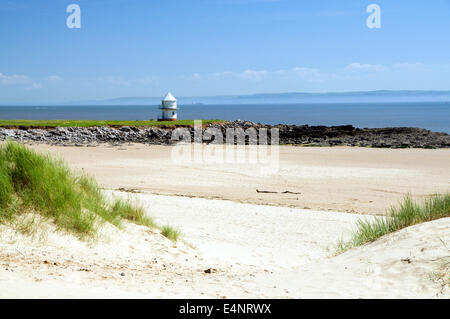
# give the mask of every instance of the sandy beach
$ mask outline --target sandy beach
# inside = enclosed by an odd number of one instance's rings
[[[418,199],[433,193],[449,191],[450,187],[450,149],[429,150],[425,149],[383,149],[340,147],[302,147],[280,146],[278,171],[271,175],[262,175],[259,166],[251,163],[174,163],[171,158],[173,147],[136,144],[118,146],[76,147],[50,146],[41,144],[34,146],[34,149],[60,156],[76,169],[81,169],[94,176],[105,189],[115,190],[122,189],[154,194],[196,197],[210,199],[224,199],[238,202],[298,208],[382,215],[408,192]],[[256,190],[273,192],[275,193],[258,193]]]
[[[337,256],[333,254],[338,240],[348,238],[360,217],[370,219],[382,214],[408,192],[419,199],[431,193],[448,191],[450,184],[449,150],[337,148],[319,148],[281,147],[279,174],[269,177],[260,175],[254,166],[246,164],[209,165],[172,163],[170,156],[171,147],[136,145],[85,147],[60,147],[35,144],[34,149],[63,157],[73,168],[81,169],[97,178],[107,196],[131,197],[139,200],[158,225],[169,224],[182,232],[182,239],[175,244],[155,230],[127,223],[123,230],[108,225],[96,241],[83,242],[72,236],[60,232],[44,222],[39,232],[32,235],[19,234],[6,225],[1,226],[0,248],[0,297],[30,298],[100,298],[104,297],[137,298],[449,298],[447,265],[450,251],[450,219],[446,218],[406,228],[370,244],[353,249]],[[258,193],[255,189],[277,193]]]

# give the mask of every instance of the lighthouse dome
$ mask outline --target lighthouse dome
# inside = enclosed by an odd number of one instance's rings
[[[175,97],[169,92],[164,98],[163,101],[172,102],[177,101]]]

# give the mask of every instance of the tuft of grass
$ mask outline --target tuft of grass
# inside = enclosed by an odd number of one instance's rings
[[[86,236],[92,236],[96,234],[98,223],[108,222],[119,227],[122,220],[126,219],[137,224],[152,226],[152,221],[145,216],[144,209],[138,204],[123,200],[115,200],[112,204],[103,195],[95,180],[85,175],[78,175],[72,172],[62,160],[54,159],[47,155],[39,154],[21,144],[13,142],[9,142],[0,146],[0,223],[15,222],[20,221],[19,216],[28,213],[37,213],[44,217],[52,220],[59,228],[72,233],[82,238]],[[22,229],[26,232],[30,232],[32,223],[24,223]]]
[[[176,242],[181,234],[182,233],[178,230],[168,225],[166,225],[162,227],[161,234],[171,240],[175,242]]]
[[[385,217],[377,217],[374,222],[360,219],[357,224],[357,229],[350,241],[339,241],[337,245],[337,254],[341,253],[349,249],[369,243],[374,241],[385,235],[413,225],[447,217],[450,217],[450,193],[438,194],[432,195],[420,204],[413,200],[409,194],[404,199],[399,206],[391,208],[390,213]]]
[[[120,198],[117,198],[111,208],[112,214],[119,217],[130,221],[136,224],[145,226],[155,228],[157,227],[152,218],[146,216],[144,208],[138,202],[134,202],[129,199],[125,200]]]

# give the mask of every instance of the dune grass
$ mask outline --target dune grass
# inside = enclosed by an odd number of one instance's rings
[[[136,224],[154,228],[157,228],[157,226],[151,218],[145,215],[145,209],[138,202],[134,202],[130,199],[125,200],[120,198],[116,199],[111,207],[112,214],[119,216],[124,219],[128,220]]]
[[[161,234],[171,240],[175,242],[177,241],[180,235],[181,234],[179,230],[175,229],[172,227],[168,225],[166,225],[162,227],[162,229]]]
[[[392,207],[387,217],[377,217],[375,221],[359,220],[357,225],[357,229],[350,241],[338,241],[337,254],[344,252],[349,249],[372,242],[383,236],[394,232],[409,226],[442,218],[450,217],[450,193],[444,194],[435,194],[426,199],[423,203],[419,203],[413,200],[410,195],[407,195],[398,207]]]
[[[118,199],[111,202],[104,197],[94,179],[87,176],[73,173],[62,160],[53,159],[48,155],[39,154],[21,144],[13,142],[9,142],[0,146],[0,223],[13,222],[19,220],[18,216],[30,213],[36,213],[53,221],[58,228],[74,234],[81,238],[87,236],[92,236],[96,234],[97,226],[105,221],[119,227],[124,219],[140,225],[153,226],[152,220],[145,216],[144,209],[139,205],[128,200]]]

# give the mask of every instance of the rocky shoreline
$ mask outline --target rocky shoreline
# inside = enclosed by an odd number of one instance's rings
[[[393,148],[450,148],[450,134],[434,132],[425,129],[404,127],[382,128],[356,128],[350,125],[329,127],[325,126],[267,125],[245,121],[228,122],[212,123],[202,128],[202,133],[209,129],[213,129],[217,132],[222,132],[224,143],[227,129],[241,129],[245,131],[254,128],[258,133],[260,129],[267,129],[268,140],[270,144],[271,134],[271,129],[279,129],[279,144],[284,144],[310,146],[351,146]],[[160,145],[171,145],[178,142],[172,139],[172,134],[176,127],[106,127],[72,127],[38,128],[27,127],[11,128],[0,128],[0,140],[11,140],[34,143],[42,143],[69,146],[76,146],[95,145],[101,143],[119,144],[128,143],[138,143]],[[194,138],[194,127],[183,127],[190,135]],[[244,142],[249,143],[248,135]],[[203,140],[204,144],[211,141]]]

